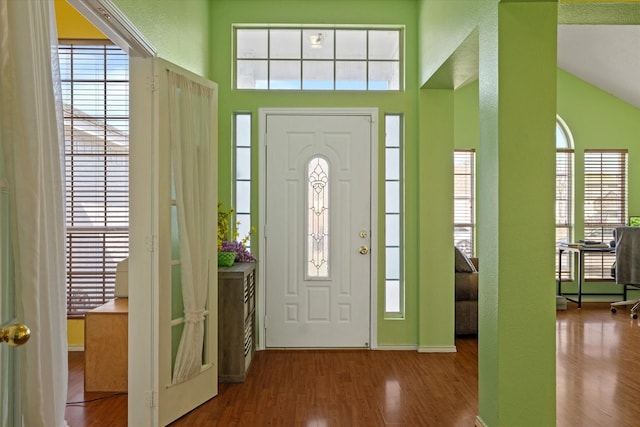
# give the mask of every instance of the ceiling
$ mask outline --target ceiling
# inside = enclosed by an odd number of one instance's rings
[[[640,109],[640,25],[558,25],[558,66],[562,69]]]
[[[562,23],[558,27],[558,67],[572,74],[614,96],[640,109],[640,2],[633,4],[639,8],[618,10],[622,14],[626,13],[627,21],[616,15],[612,18],[605,19],[597,14],[593,21],[599,23],[581,24],[581,22],[589,22],[584,16],[567,13],[567,7],[563,9]],[[477,31],[473,31],[460,47],[432,76],[424,87],[433,89],[448,88],[458,88],[478,78],[478,38]]]

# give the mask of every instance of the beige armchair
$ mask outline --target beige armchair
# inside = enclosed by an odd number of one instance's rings
[[[478,258],[469,258],[456,248],[455,251],[456,260],[455,283],[455,335],[466,335],[477,334],[478,330]]]

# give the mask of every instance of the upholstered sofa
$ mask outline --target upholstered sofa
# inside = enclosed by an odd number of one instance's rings
[[[464,335],[477,334],[478,330],[478,259],[468,257],[455,247],[455,335]]]

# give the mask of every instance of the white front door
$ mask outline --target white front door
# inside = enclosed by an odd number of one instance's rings
[[[266,114],[266,249],[265,253],[266,333],[265,347],[296,347],[300,348],[343,347],[370,347],[371,326],[370,315],[371,281],[371,151],[374,117],[370,114],[355,115],[301,114]]]

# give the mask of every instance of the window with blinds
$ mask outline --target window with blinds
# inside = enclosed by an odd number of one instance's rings
[[[556,195],[555,199],[556,225],[556,245],[563,243],[568,243],[573,242],[574,230],[574,149],[573,139],[570,130],[564,121],[558,116],[556,120]],[[561,278],[569,280],[572,278],[573,268],[573,257],[570,252],[563,252],[561,261],[556,257],[555,277],[559,277],[559,270],[561,264],[562,272]]]
[[[454,150],[454,245],[470,257],[474,256],[475,252],[475,150]]]
[[[571,240],[571,236],[573,204],[572,190],[573,174],[573,150],[558,150],[556,153],[556,243],[569,243]]]
[[[65,144],[67,282],[67,317],[77,317],[113,298],[116,263],[128,256],[129,192],[129,134],[128,55],[116,46],[108,44],[59,41],[59,54],[63,99]]]
[[[555,199],[556,225],[556,244],[569,243],[573,241],[573,185],[574,151],[570,149],[558,149],[556,152],[556,195]],[[562,262],[562,278],[570,278],[572,273],[572,266],[573,258],[569,252],[564,252]],[[556,259],[556,277],[558,277],[558,259]]]
[[[616,227],[625,225],[627,217],[627,150],[585,150],[584,159],[584,239],[607,243],[613,239],[613,231]],[[611,266],[615,260],[615,255],[607,253],[603,254],[593,254],[585,255],[585,279],[598,280],[613,280],[610,273]]]

